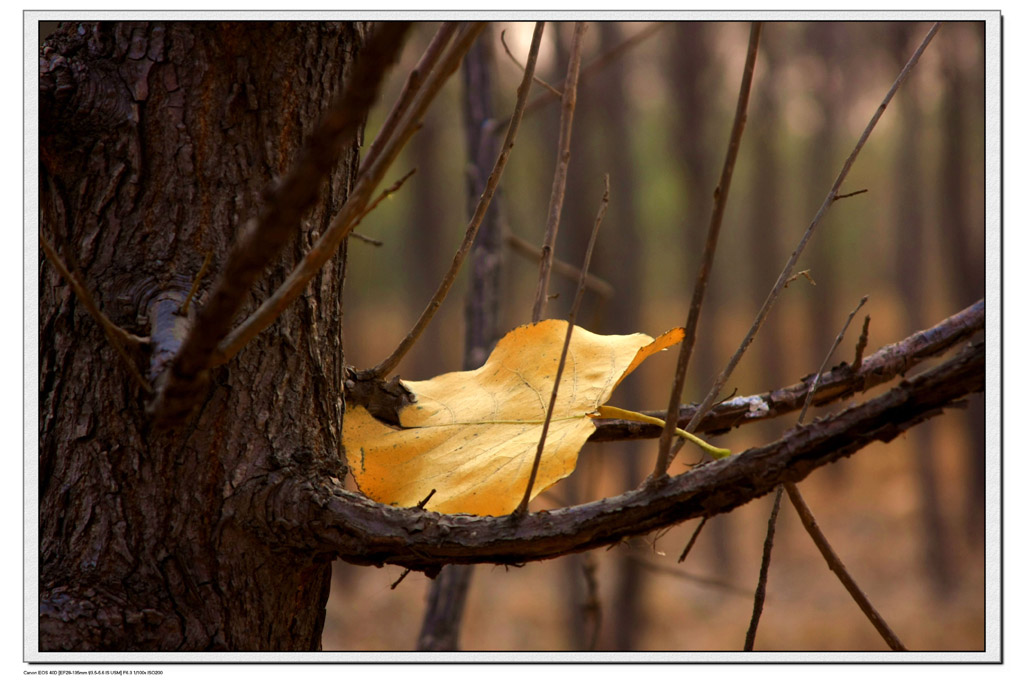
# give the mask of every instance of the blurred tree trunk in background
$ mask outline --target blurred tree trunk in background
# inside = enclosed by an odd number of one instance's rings
[[[582,141],[603,139],[601,110],[614,104],[603,99],[603,82],[608,73],[606,69],[590,78],[581,78],[578,86],[565,196],[555,257],[576,267],[581,267],[603,189],[602,176],[610,168],[602,145],[587,144]],[[585,575],[587,563],[594,561],[594,554],[573,554],[560,560],[565,586],[567,637],[571,649],[581,651],[594,648],[594,639],[604,634],[593,632],[600,627],[587,607],[593,600]],[[579,460],[575,476],[565,481],[562,491],[564,505],[573,505],[593,499],[595,494],[587,485],[608,461],[603,455],[607,448],[591,445]],[[588,291],[584,295],[576,321],[580,326],[597,333],[611,333],[606,302]],[[566,317],[573,303],[577,281],[553,271],[549,290],[559,296],[549,302],[549,317]],[[550,80],[557,86],[565,75],[569,57],[571,22],[557,22],[552,24],[557,63]],[[597,241],[590,271],[606,279],[613,273],[606,273],[600,256],[617,227],[607,218]],[[559,107],[557,101],[549,106],[551,127],[546,129],[552,145],[541,153],[545,168],[556,159],[559,122]],[[591,24],[583,46],[600,43],[595,52],[605,48],[600,39],[600,24]],[[609,213],[617,203],[617,188],[613,187]],[[584,56],[592,52],[585,49]]]
[[[817,126],[808,143],[802,187],[806,191],[805,223],[815,214],[840,168],[837,147],[845,112],[849,106],[845,91],[850,77],[842,69],[848,49],[850,27],[827,23],[809,24],[804,36],[807,52],[818,57],[818,68],[809,72],[820,76],[809,85],[817,107]],[[839,266],[841,235],[826,221],[809,245],[807,261],[815,284],[809,291],[810,310],[807,317],[811,324],[810,346],[801,360],[803,367],[818,367],[839,331],[846,314],[857,302],[852,300],[849,306],[837,299],[842,270]],[[842,465],[827,468],[834,476],[839,474]]]
[[[748,234],[745,239],[752,291],[750,299],[751,320],[763,300],[757,295],[770,291],[785,263],[788,255],[782,241],[783,230],[782,205],[786,197],[782,180],[785,172],[777,150],[783,135],[780,117],[778,78],[783,68],[783,56],[775,47],[784,37],[770,25],[760,45],[757,65],[759,72],[746,134],[748,150],[755,170],[751,184],[750,211],[748,219]],[[759,332],[753,350],[757,355],[758,380],[757,392],[769,387],[784,386],[789,378],[784,371],[784,359],[792,353],[785,348],[781,333],[783,326],[776,320],[767,322]]]
[[[504,224],[500,189],[492,199],[471,251],[469,266],[469,281],[464,304],[465,331],[463,353],[463,370],[473,370],[483,365],[500,336],[501,283]],[[492,131],[488,126],[494,117],[493,94],[494,48],[495,33],[489,26],[470,50],[463,63],[463,125],[466,141],[467,159],[466,211],[467,221],[472,217],[498,156],[503,131]],[[444,568],[431,584],[427,606],[417,646],[418,650],[451,651],[459,650],[459,638],[466,601],[472,582],[475,565],[451,565]]]
[[[685,319],[713,207],[713,193],[717,183],[729,132],[728,123],[717,130],[712,124],[717,113],[714,106],[720,87],[720,66],[714,58],[715,26],[698,22],[681,22],[668,29],[675,33],[669,58],[667,80],[678,119],[673,122],[672,145],[677,150],[685,186],[681,190],[686,198],[680,239],[685,241],[684,253],[689,257],[679,276],[679,296],[685,307],[681,309],[681,321]],[[721,286],[722,278],[713,272],[706,294],[683,395],[691,400],[701,400],[728,358],[715,341],[725,297]],[[723,515],[709,521],[702,535],[712,543],[716,575],[728,577],[734,565],[730,531],[731,517]]]
[[[606,140],[604,165],[591,169],[587,184],[601,188],[600,174],[606,170],[610,175],[610,204],[596,251],[595,271],[613,284],[614,294],[607,308],[606,332],[620,334],[643,329],[641,309],[636,302],[646,301],[642,270],[643,256],[635,184],[636,174],[626,171],[636,164],[632,156],[635,145],[634,127],[637,115],[628,88],[626,61],[617,58],[587,89],[595,94],[592,111],[603,133],[598,139]],[[612,649],[621,651],[638,649],[641,645],[647,617],[643,606],[648,576],[628,552],[615,555],[616,572],[610,595],[608,619]],[[641,451],[650,450],[651,444],[627,442],[617,446],[616,462],[604,461],[622,472],[614,478],[624,490],[635,488],[643,477]],[[602,54],[626,38],[618,23],[597,24],[599,50]],[[643,399],[635,383],[628,383],[617,391],[616,400],[619,405],[640,406]],[[591,209],[591,224],[598,205],[595,201]]]
[[[896,283],[904,309],[905,329],[909,331],[918,330],[925,326],[926,291],[929,287],[924,261],[929,239],[925,232],[923,214],[925,198],[923,184],[927,179],[922,167],[923,129],[919,101],[919,81],[907,79],[897,109],[900,129],[895,161],[897,168],[895,176],[901,178],[899,201],[896,202],[893,221],[895,236]],[[922,573],[927,576],[933,596],[939,598],[948,597],[954,582],[945,524],[940,504],[933,424],[925,423],[906,436],[914,456],[919,500],[921,559]],[[916,26],[903,24],[893,33],[890,47],[894,65],[902,64],[915,47],[917,40]]]
[[[816,107],[813,135],[807,140],[802,183],[805,199],[802,205],[801,228],[806,227],[819,208],[840,169],[837,148],[843,117],[849,106],[845,91],[852,76],[841,68],[847,55],[850,26],[830,23],[813,23],[806,26],[803,36],[806,55],[812,55],[816,66],[805,71],[810,81],[806,86]],[[856,299],[845,303],[836,298],[841,290],[842,267],[839,259],[846,257],[837,252],[843,240],[836,227],[835,216],[824,221],[807,248],[804,261],[815,284],[807,289],[808,310],[806,317],[810,325],[809,346],[801,352],[797,350],[790,359],[804,372],[809,368],[818,368],[835,339],[847,314],[856,304]],[[839,461],[825,468],[825,475],[833,485],[841,484],[846,461]],[[813,418],[815,412],[812,408],[808,413],[808,419]]]
[[[976,36],[957,35],[956,47],[943,52],[944,95],[941,107],[941,157],[939,185],[941,189],[937,202],[943,260],[955,284],[950,293],[953,298],[950,310],[958,310],[985,295],[984,195],[985,189],[978,159],[972,158],[968,150],[978,148],[984,107],[984,78],[965,72],[966,64],[977,63],[973,55],[964,60],[962,52],[984,42],[984,24],[946,27],[963,33],[976,32]],[[977,544],[983,540],[985,501],[985,400],[982,396],[968,404],[965,416],[967,432],[965,438],[967,469],[964,518],[966,537]]]
[[[397,243],[399,233],[395,231],[385,237],[385,247],[404,256],[405,288],[410,294],[403,303],[410,320],[410,327],[431,296],[458,243],[445,238],[454,232],[446,222],[445,204],[447,195],[444,177],[430,170],[445,167],[440,160],[445,152],[439,141],[441,133],[438,117],[427,114],[422,123],[422,127],[410,142],[409,157],[418,172],[408,181],[410,186],[402,190],[411,193],[413,198],[406,219],[415,228],[405,232],[407,244]],[[417,346],[422,349],[440,349],[452,335],[438,320],[425,329]],[[412,378],[425,378],[438,373],[438,362],[425,363],[420,353],[411,353],[403,375]],[[439,316],[449,313],[446,309],[438,312]],[[399,169],[400,174],[412,169]]]

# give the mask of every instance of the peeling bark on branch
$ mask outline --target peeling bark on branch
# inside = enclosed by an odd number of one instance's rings
[[[877,386],[907,372],[922,361],[938,355],[984,329],[985,302],[981,300],[929,329],[920,331],[901,341],[884,347],[862,361],[857,369],[844,362],[822,375],[813,399],[813,405],[820,406],[844,399]],[[795,384],[753,396],[738,397],[721,403],[710,411],[701,423],[700,433],[720,434],[750,422],[768,419],[801,409],[814,379],[813,373]],[[601,420],[589,441],[611,441],[658,438],[662,428],[653,425],[622,420]],[[696,412],[697,405],[681,407],[677,425],[683,429]],[[644,412],[664,420],[665,411]]]

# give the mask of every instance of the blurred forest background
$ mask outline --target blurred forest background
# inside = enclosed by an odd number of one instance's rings
[[[946,23],[892,103],[854,166],[842,192],[868,191],[835,203],[797,267],[811,272],[789,285],[724,392],[746,396],[790,384],[816,371],[850,311],[864,294],[870,297],[831,362],[850,361],[864,313],[871,317],[867,354],[943,319],[984,296],[984,24]],[[577,324],[599,333],[661,332],[684,323],[732,122],[748,39],[748,23],[597,23],[590,24],[586,39],[557,259],[579,266],[603,190],[603,174],[611,174],[611,200],[590,270],[611,288],[587,295]],[[756,65],[750,106],[684,400],[699,401],[735,349],[881,98],[929,28],[929,23],[781,23],[765,24]],[[975,395],[966,409],[949,413],[811,475],[800,487],[825,533],[880,613],[911,650],[984,649],[984,397]],[[481,566],[474,572],[459,644],[466,650],[741,650],[749,619],[771,499],[765,498],[709,522],[684,565],[675,563],[698,522],[618,546],[518,568]],[[362,369],[381,361],[411,327],[451,261],[476,200],[467,196],[468,153],[461,78],[451,80],[392,174],[418,172],[356,230],[384,244],[350,240],[345,317],[346,361]],[[830,571],[784,500],[756,648],[767,650],[873,650],[887,648]],[[538,266],[515,242],[541,245],[558,141],[559,103],[551,98],[524,118],[497,200],[505,237],[501,278],[502,330],[529,322]],[[414,573],[392,589],[403,570],[358,567],[338,562],[323,641],[324,650],[407,650],[415,648],[431,580]],[[646,442],[588,444],[575,474],[534,501],[536,510],[621,494],[651,472],[658,444]],[[461,369],[468,262],[445,306],[397,372],[408,380]],[[491,54],[495,117],[509,116],[522,71],[503,49],[499,34],[522,63],[528,50],[533,23],[495,23],[481,38]],[[650,360],[617,390],[614,404],[638,410],[666,408],[676,360],[675,349]],[[547,26],[536,73],[556,86],[564,78],[572,25],[555,23]],[[418,24],[366,133],[367,143],[437,25]],[[711,439],[735,452],[776,439],[796,421],[785,417]],[[576,279],[554,275],[548,317],[567,316]],[[684,450],[671,472],[684,472],[687,454]],[[535,83],[530,99],[546,96]]]

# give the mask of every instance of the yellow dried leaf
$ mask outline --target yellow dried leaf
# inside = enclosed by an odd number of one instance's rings
[[[568,323],[561,320],[548,320],[514,329],[500,340],[485,364],[476,370],[448,373],[426,381],[402,382],[417,399],[398,414],[402,429],[378,421],[362,406],[351,406],[344,418],[343,439],[352,473],[362,493],[379,502],[406,507],[414,506],[436,489],[425,508],[449,514],[460,513],[497,516],[512,513],[524,495],[549,402]],[[575,326],[533,493],[538,494],[574,471],[579,450],[596,427],[590,416],[607,400],[618,383],[650,355],[682,340],[684,331],[679,327],[653,339],[645,334],[599,335]]]

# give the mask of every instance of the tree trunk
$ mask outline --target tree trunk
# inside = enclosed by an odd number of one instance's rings
[[[340,431],[342,404],[341,296],[344,254],[314,279],[306,295],[229,364],[214,370],[211,385],[197,413],[177,429],[156,430],[145,416],[145,394],[100,329],[52,266],[40,261],[39,434],[40,650],[318,650],[330,582],[330,557],[283,547],[257,521],[267,501],[232,494],[282,468],[343,477]],[[212,255],[209,272],[216,272],[244,223],[258,210],[266,184],[284,173],[328,100],[336,93],[363,38],[364,27],[338,23],[99,23],[67,23],[43,45],[40,65],[40,229],[113,323],[143,338],[158,312],[174,310],[184,300],[208,253]],[[358,162],[352,147],[279,261],[256,289],[259,298],[273,290],[345,198]],[[160,355],[136,359],[143,376]],[[199,298],[211,282],[201,279]]]

